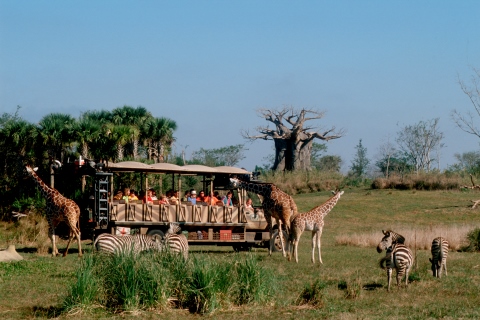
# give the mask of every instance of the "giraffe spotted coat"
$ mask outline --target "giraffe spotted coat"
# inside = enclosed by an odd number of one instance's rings
[[[281,190],[275,185],[271,183],[248,182],[240,180],[236,178],[231,178],[230,180],[233,187],[243,189],[257,194],[263,196],[262,206],[270,235],[269,253],[271,256],[273,245],[272,237],[273,233],[272,226],[272,216],[276,220],[278,227],[283,256],[286,257],[282,228],[282,224],[284,224],[287,237],[290,231],[290,223],[291,217],[297,215],[297,207],[292,197]]]
[[[82,256],[81,241],[79,225],[80,209],[74,201],[63,196],[55,189],[46,185],[30,166],[26,166],[27,174],[35,181],[37,186],[46,200],[46,215],[49,227],[48,235],[52,243],[52,256],[55,256],[59,253],[56,245],[55,229],[62,221],[66,223],[69,228],[69,238],[67,246],[63,256],[67,255],[69,247],[73,237],[77,237],[78,249],[78,254],[80,258]]]
[[[289,255],[289,260],[291,260],[291,254],[292,250],[296,261],[298,264],[298,244],[301,236],[304,231],[312,231],[312,258],[311,256],[312,263],[315,263],[315,247],[318,247],[318,254],[320,263],[323,263],[321,257],[321,236],[324,224],[324,218],[334,207],[340,198],[344,191],[337,192],[323,204],[315,207],[307,212],[298,214],[298,215],[292,218],[291,226],[290,243],[291,243]]]

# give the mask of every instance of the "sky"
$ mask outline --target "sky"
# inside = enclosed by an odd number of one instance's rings
[[[454,109],[464,113],[475,110],[459,85],[459,79],[469,82],[473,73],[472,68],[480,68],[480,0],[453,1],[268,1],[147,1],[0,1],[0,113],[14,113],[20,105],[20,116],[33,124],[49,113],[66,113],[76,117],[89,110],[109,110],[126,105],[135,107],[143,106],[156,117],[167,117],[177,122],[175,152],[185,151],[187,160],[193,151],[245,144],[245,158],[237,165],[250,170],[267,162],[264,158],[274,153],[272,141],[259,140],[250,142],[241,137],[241,131],[269,125],[257,112],[261,108],[277,110],[285,106],[325,111],[324,118],[306,123],[321,130],[332,127],[345,130],[344,137],[327,142],[327,154],[340,156],[343,161],[342,171],[349,170],[360,138],[372,163],[379,152],[379,146],[389,141],[394,142],[399,131],[406,126],[439,118],[439,128],[445,137],[440,159],[441,169],[457,162],[453,154],[479,150],[479,139],[460,130],[452,121],[451,114]]]

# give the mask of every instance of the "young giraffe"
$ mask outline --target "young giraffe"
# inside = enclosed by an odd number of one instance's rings
[[[69,240],[65,251],[63,254],[64,258],[66,256],[73,236],[77,238],[79,257],[82,257],[80,230],[77,226],[79,222],[80,210],[77,204],[72,200],[64,197],[55,189],[51,188],[44,183],[31,167],[27,165],[26,169],[30,177],[32,177],[46,200],[46,212],[49,228],[48,234],[52,244],[52,256],[56,256],[58,252],[55,241],[55,229],[61,221],[65,221],[70,229],[69,236]]]
[[[324,223],[324,218],[334,207],[340,198],[344,191],[335,191],[333,196],[323,204],[316,207],[305,213],[301,213],[294,217],[291,223],[291,228],[290,239],[291,244],[288,259],[291,260],[291,252],[293,252],[296,261],[298,264],[298,244],[301,236],[304,231],[312,231],[312,263],[315,263],[314,253],[316,245],[318,248],[318,254],[320,263],[323,263],[321,257],[320,240]]]
[[[272,216],[277,221],[283,256],[286,257],[282,228],[282,222],[284,225],[288,236],[290,229],[290,218],[297,215],[297,207],[292,197],[287,194],[271,183],[263,183],[247,182],[234,178],[230,178],[230,181],[233,187],[242,189],[259,194],[263,197],[262,206],[270,234],[269,256],[271,255],[273,246],[272,235],[273,235],[272,228]]]

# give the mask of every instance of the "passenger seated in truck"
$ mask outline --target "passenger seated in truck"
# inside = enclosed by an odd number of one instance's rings
[[[118,190],[116,194],[113,198],[115,200],[122,200],[123,196],[123,192],[120,190]]]
[[[216,197],[215,196],[213,192],[210,192],[210,196],[208,198],[208,204],[211,205],[216,205],[220,202],[223,206],[223,203]]]
[[[230,191],[228,191],[227,195],[223,200],[223,204],[226,206],[233,206],[233,201],[232,196],[233,198],[233,193]]]
[[[179,194],[178,190],[172,192],[172,195],[168,200],[170,204],[174,205],[178,204],[179,200]]]
[[[146,195],[143,199],[143,202],[149,204],[153,204],[152,193],[151,189],[147,190],[147,194]]]
[[[191,190],[190,192],[190,196],[187,199],[187,201],[189,201],[193,204],[195,205],[196,203],[197,197],[196,197],[197,195],[195,190]]]
[[[130,190],[129,199],[129,201],[134,201],[139,200],[135,190]]]
[[[123,200],[127,203],[129,202],[130,190],[130,188],[124,188],[122,200]]]
[[[190,197],[190,190],[186,190],[188,191],[185,191],[184,195],[181,199],[182,202],[187,202],[189,197]]]
[[[162,195],[160,195],[159,202],[159,204],[169,204],[169,202],[167,200],[166,196]]]
[[[196,200],[197,205],[198,204],[202,203],[200,204],[206,204],[204,205],[208,204],[209,200],[209,197],[204,194],[206,193],[202,190],[203,191],[200,191],[198,196]]]

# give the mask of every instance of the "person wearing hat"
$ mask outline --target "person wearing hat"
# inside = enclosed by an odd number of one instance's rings
[[[195,190],[193,188],[190,192],[190,196],[187,199],[188,202],[189,200],[192,204],[196,204],[197,199],[197,195]]]

